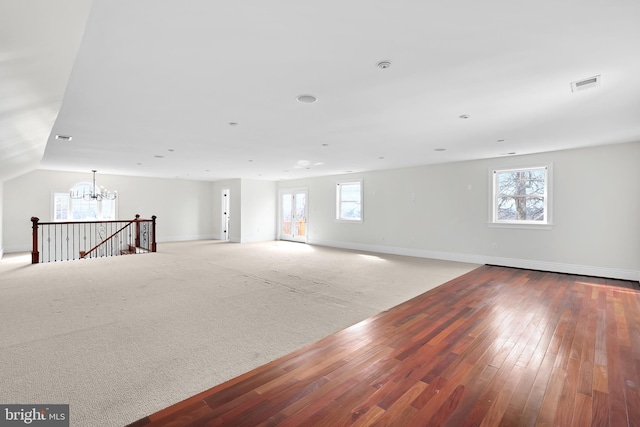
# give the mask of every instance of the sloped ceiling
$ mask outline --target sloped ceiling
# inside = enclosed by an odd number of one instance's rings
[[[37,152],[47,140],[40,168],[119,174],[209,180],[243,178],[276,180],[541,152],[595,145],[640,141],[640,24],[640,4],[637,0],[512,2],[508,0],[441,2],[363,0],[310,2],[297,0],[220,2],[204,1],[119,1],[95,0],[57,118],[53,124],[63,77],[24,87],[12,86],[14,101],[3,101],[14,114],[39,123],[28,127],[31,133],[12,132],[8,155],[32,144]],[[59,43],[42,36],[29,66],[44,69],[55,60]],[[572,94],[570,82],[601,75],[601,86]],[[56,10],[51,20],[38,25],[58,27],[67,14]],[[319,100],[309,105],[295,101],[299,94],[312,94]],[[65,76],[72,61],[67,61],[56,73]],[[71,141],[55,140],[56,134],[73,136]],[[376,66],[384,59],[392,64],[384,70]],[[4,135],[2,166],[7,162]],[[37,103],[21,104],[36,97]]]
[[[0,1],[0,182],[4,181],[39,167],[47,141],[61,105],[68,80],[84,29],[91,3],[87,0],[31,0],[27,1]]]

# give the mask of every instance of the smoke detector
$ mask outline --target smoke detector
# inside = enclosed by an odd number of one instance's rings
[[[571,91],[576,92],[596,87],[600,86],[601,77],[602,76],[598,75],[593,77],[573,82],[571,82]]]
[[[386,69],[390,67],[391,66],[391,62],[387,60],[384,60],[377,63],[377,67],[380,69]]]

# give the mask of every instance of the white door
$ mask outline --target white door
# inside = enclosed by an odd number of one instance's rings
[[[222,240],[229,240],[229,236],[230,202],[230,189],[223,189],[222,192],[222,224]]]
[[[279,225],[279,236],[281,240],[287,240],[301,242],[307,242],[308,229],[307,224],[307,189],[294,189],[292,190],[281,190],[279,201],[280,206]]]

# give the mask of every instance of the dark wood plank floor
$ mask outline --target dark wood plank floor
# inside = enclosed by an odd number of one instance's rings
[[[400,305],[304,348],[136,422],[132,426],[465,426],[640,426],[640,294],[634,282],[522,270],[491,266],[485,266]]]

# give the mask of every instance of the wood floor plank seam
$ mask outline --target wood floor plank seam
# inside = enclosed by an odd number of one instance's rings
[[[483,266],[395,307],[158,412],[132,423],[129,427],[206,426],[326,426],[330,427],[375,426],[553,426],[568,427],[598,426],[609,427],[640,426],[640,288],[633,282],[492,266]]]

